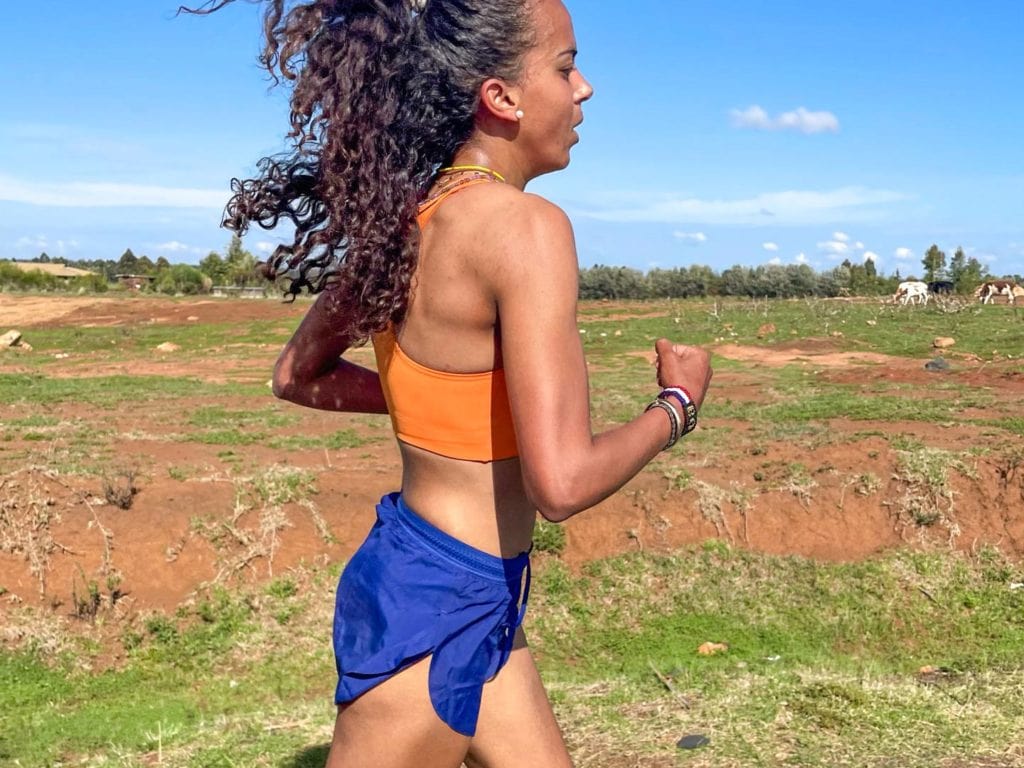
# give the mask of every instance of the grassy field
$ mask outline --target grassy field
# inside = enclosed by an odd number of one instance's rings
[[[617,551],[593,560],[573,550],[585,528],[541,526],[527,631],[577,766],[835,766],[981,768],[1024,765],[1024,542],[972,534],[1002,514],[1008,531],[1024,517],[1024,395],[1024,316],[1014,307],[962,305],[921,309],[843,301],[586,303],[578,323],[590,367],[595,422],[604,427],[634,416],[650,397],[653,374],[644,354],[661,335],[716,347],[716,382],[696,434],[646,469],[642,483],[619,492],[647,525],[623,535]],[[317,518],[327,505],[324,488],[340,465],[378,474],[389,438],[387,421],[356,416],[325,420],[268,397],[268,369],[295,321],[259,319],[223,323],[41,328],[31,333],[32,355],[0,356],[0,564],[0,730],[0,766],[310,767],[322,765],[331,730],[334,677],[328,629],[339,562],[309,561],[244,580],[208,581],[175,609],[140,606],[127,615],[115,595],[145,577],[120,558],[122,532],[92,508],[97,525],[111,528],[105,569],[83,570],[73,594],[19,595],[2,578],[32,553],[60,557],[57,545],[33,549],[61,509],[11,492],[32,486],[23,473],[35,468],[79,493],[136,473],[141,506],[159,483],[180,495],[227,482],[224,506],[189,520],[189,540],[201,540],[227,569],[242,555],[271,560],[263,534],[284,537],[300,512]],[[879,509],[897,543],[864,558],[815,559],[757,545],[756,527],[779,512],[790,527],[815,533],[836,517],[851,540]],[[924,373],[937,336],[956,337],[949,373]],[[709,534],[669,546],[686,521],[702,522]],[[151,351],[165,341],[180,346],[171,369]],[[709,742],[695,750],[678,749],[677,740],[698,734]],[[145,404],[145,417],[124,408],[126,402]],[[328,521],[320,531],[325,542],[337,533]]]

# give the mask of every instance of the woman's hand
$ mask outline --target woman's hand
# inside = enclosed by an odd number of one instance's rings
[[[670,387],[681,387],[689,393],[699,409],[704,399],[713,374],[710,362],[710,355],[706,350],[688,345],[674,344],[666,338],[657,339],[655,346],[658,384],[663,388]]]

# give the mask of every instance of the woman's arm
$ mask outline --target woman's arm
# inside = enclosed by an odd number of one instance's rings
[[[325,410],[373,413],[387,413],[387,408],[377,373],[342,359],[341,355],[350,347],[351,337],[339,328],[346,328],[345,317],[326,311],[327,294],[321,294],[310,308],[292,337],[286,344],[275,366],[272,382],[274,396],[305,406]]]
[[[659,408],[644,412],[628,423],[598,435],[592,434],[587,373],[576,318],[578,266],[571,226],[562,210],[542,199],[529,194],[510,212],[507,231],[517,233],[505,252],[491,265],[502,331],[502,352],[509,397],[516,429],[525,486],[528,495],[547,519],[560,521],[603,500],[628,481],[663,448],[670,435],[670,417]],[[658,379],[663,386],[681,386],[688,389],[699,406],[711,379],[710,356],[702,350],[658,340]],[[659,383],[651,381],[652,400],[659,390]]]

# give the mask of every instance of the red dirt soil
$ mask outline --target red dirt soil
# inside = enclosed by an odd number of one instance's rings
[[[239,464],[223,458],[223,446],[169,440],[161,409],[183,407],[183,403],[147,404],[146,421],[127,409],[102,415],[104,426],[132,439],[116,440],[111,466],[137,465],[137,492],[128,511],[106,502],[98,477],[64,473],[57,452],[53,462],[12,467],[0,452],[0,615],[21,605],[50,606],[55,612],[74,613],[88,599],[88,582],[111,576],[100,592],[117,592],[116,609],[122,614],[174,609],[204,584],[266,581],[298,565],[341,561],[356,548],[372,523],[375,501],[399,482],[398,452],[391,440],[376,440],[352,449],[293,451],[284,460],[315,475],[318,492],[304,503],[284,502],[277,511],[241,503],[252,488]],[[885,436],[900,433],[932,447],[960,453],[994,440],[984,427],[833,420],[808,437],[757,435],[748,422],[706,419],[700,430],[731,430],[730,449],[705,450],[700,439],[688,443],[599,506],[566,522],[567,546],[562,558],[573,569],[590,560],[634,550],[661,552],[717,537],[756,551],[829,560],[862,559],[896,546],[975,548],[993,545],[1015,559],[1024,553],[1024,466],[997,448],[977,458],[971,473],[950,471],[950,495],[936,500],[944,515],[927,525],[914,524],[906,480],[899,478],[895,452]],[[0,331],[16,327],[30,338],[33,327],[229,323],[271,319],[294,324],[308,305],[260,301],[7,297],[0,294]],[[870,383],[879,380],[925,386],[935,380],[915,361],[862,352],[842,353],[826,339],[781,347],[719,346],[717,355],[769,367],[801,362],[820,372],[819,381]],[[248,345],[243,369],[218,360],[157,358],[124,366],[97,358],[60,371],[47,364],[46,375],[98,376],[113,373],[179,375],[219,382],[230,378],[266,382],[278,350],[277,345]],[[993,365],[950,373],[1003,399],[1022,400],[1024,380]],[[712,395],[718,401],[747,402],[764,398],[756,368],[716,374]],[[346,428],[382,434],[381,425],[367,427],[366,416],[302,413],[295,434],[324,435]],[[251,464],[265,467],[283,461],[279,453],[263,445],[232,448]],[[88,407],[60,404],[50,413],[64,421],[100,422]],[[0,371],[9,373],[26,369],[15,352],[0,353]],[[25,416],[16,405],[0,405],[0,423]],[[682,469],[692,478],[683,490],[672,487]],[[232,404],[193,402],[192,407]],[[373,356],[360,349],[363,363]],[[175,478],[176,467],[190,470]]]

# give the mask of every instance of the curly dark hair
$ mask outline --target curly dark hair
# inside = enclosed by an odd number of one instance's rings
[[[276,82],[290,82],[290,152],[258,161],[258,178],[232,181],[233,194],[225,209],[223,225],[241,235],[253,224],[272,230],[283,217],[296,226],[293,243],[279,246],[261,267],[266,277],[280,281],[289,297],[328,290],[357,312],[348,330],[357,341],[404,318],[418,250],[417,208],[436,173],[472,135],[481,82],[492,76],[516,82],[532,38],[528,0],[312,0],[294,5],[283,0],[266,0],[264,28],[267,43],[259,60]],[[180,9],[192,13],[212,13],[235,0],[211,0],[198,9]]]

